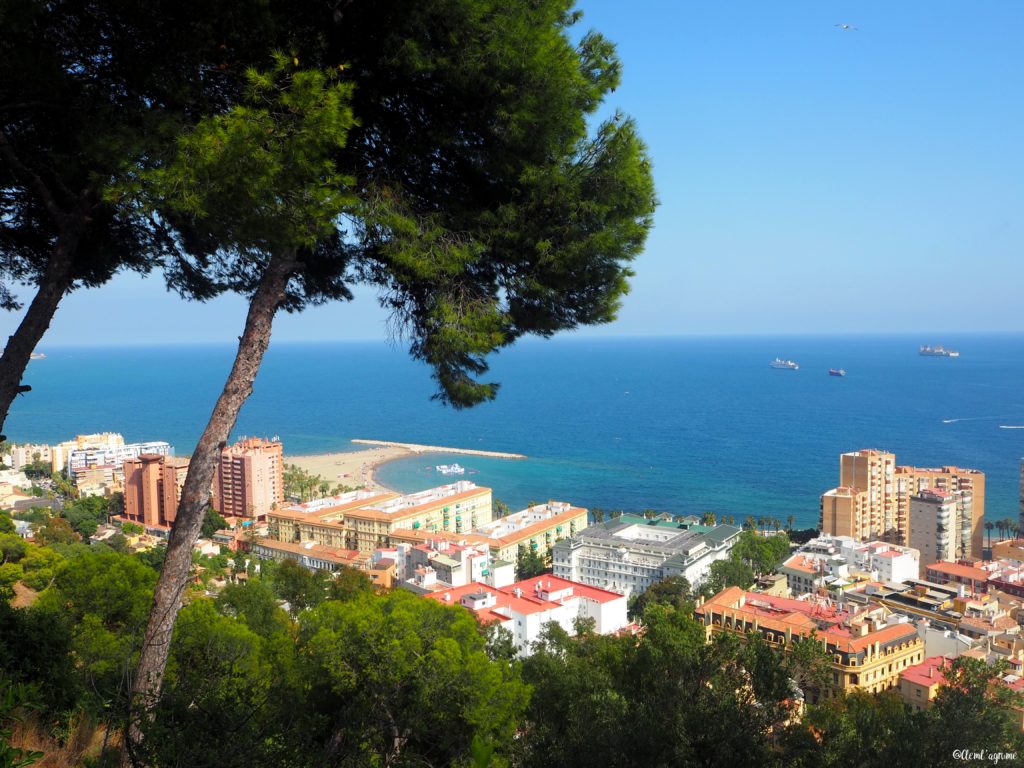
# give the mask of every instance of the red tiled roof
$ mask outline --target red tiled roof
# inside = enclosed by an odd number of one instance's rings
[[[945,677],[942,670],[949,667],[951,661],[943,656],[933,656],[926,659],[922,663],[909,667],[900,674],[900,678],[922,686],[940,685],[945,684]]]
[[[982,569],[962,564],[945,561],[938,561],[927,566],[926,570],[930,572],[940,573],[983,582],[987,580],[989,576],[988,572]]]

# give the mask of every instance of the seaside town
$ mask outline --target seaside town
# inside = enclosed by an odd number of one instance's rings
[[[797,532],[766,516],[690,515],[620,513],[601,520],[571,501],[551,500],[512,512],[494,498],[492,490],[463,479],[403,495],[372,481],[372,467],[419,447],[403,445],[305,459],[319,466],[360,470],[338,476],[358,485],[334,484],[287,463],[279,439],[244,438],[222,449],[211,492],[212,527],[195,543],[194,590],[207,596],[259,574],[263,564],[285,562],[331,577],[350,570],[364,574],[376,591],[404,590],[428,600],[466,608],[480,624],[506,629],[517,657],[529,656],[552,622],[571,635],[584,619],[598,635],[633,634],[644,631],[634,607],[651,587],[685,580],[696,596],[694,613],[709,642],[719,633],[758,634],[781,652],[800,640],[816,636],[829,660],[829,676],[813,693],[815,700],[853,691],[895,691],[915,711],[930,707],[954,660],[965,657],[1000,667],[999,683],[1014,691],[1024,691],[1024,537],[1018,520],[985,520],[985,474],[975,468],[898,466],[894,454],[869,448],[839,456],[839,485],[821,494],[819,530]],[[9,445],[0,482],[0,505],[12,519],[14,534],[28,543],[77,540],[139,553],[166,546],[189,462],[163,441],[128,443],[117,433],[81,435],[55,445]],[[105,513],[93,518],[62,517],[62,505],[103,498]],[[735,560],[737,551],[752,548],[746,540],[778,543],[767,558]],[[36,594],[25,579],[8,583],[20,605],[31,604]],[[1024,518],[1024,463],[1021,459],[1021,513]],[[1024,732],[1024,708],[1016,708],[1015,720]]]
[[[849,3],[854,19],[821,2],[619,3],[602,0],[225,0],[133,2],[2,0],[0,13],[0,768],[984,768],[1024,764],[1024,457],[1024,436],[1020,141],[1021,3]]]

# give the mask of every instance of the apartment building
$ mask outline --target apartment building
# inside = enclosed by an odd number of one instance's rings
[[[784,651],[794,643],[807,641],[823,643],[831,660],[831,680],[825,692],[826,697],[856,689],[876,693],[898,687],[900,673],[924,659],[924,646],[915,625],[902,616],[882,617],[884,612],[879,609],[849,610],[835,605],[832,601],[800,600],[749,592],[737,587],[730,587],[706,601],[699,601],[695,611],[696,618],[703,623],[708,641],[716,633],[731,632],[745,639],[747,632],[757,632],[769,643]]]
[[[92,470],[110,471],[113,482],[119,484],[123,482],[123,465],[126,460],[136,459],[145,454],[153,454],[163,456],[173,456],[173,448],[166,441],[153,441],[127,444],[115,442],[119,435],[114,435],[110,442],[102,444],[91,444],[67,450],[66,469],[69,476],[76,485],[84,485],[86,480],[92,480],[97,474]]]
[[[126,459],[123,464],[124,480],[124,516],[129,520],[149,528],[169,528],[175,519],[181,491],[187,474],[188,459],[145,453],[136,458]]]
[[[968,491],[925,490],[910,498],[908,544],[921,552],[921,576],[926,565],[938,561],[953,561],[972,555],[973,504]]]
[[[786,574],[788,586],[792,594],[798,595],[816,591],[820,589],[841,590],[856,583],[855,575],[862,574],[873,580],[887,583],[920,577],[919,553],[914,549],[879,541],[861,542],[850,536],[833,536],[825,535],[812,540],[803,546],[779,568],[779,573]]]
[[[395,496],[347,510],[344,515],[347,547],[369,553],[377,548],[390,545],[394,531],[405,529],[429,534],[442,533],[464,534],[492,520],[492,489],[477,486],[468,480],[455,483],[407,495]]]
[[[345,512],[370,504],[377,503],[399,497],[396,493],[388,491],[357,490],[307,502],[278,508],[270,511],[267,516],[269,536],[275,540],[289,542],[302,542],[311,541],[320,545],[338,548],[346,548],[347,530],[345,526]]]
[[[913,499],[925,491],[947,492],[956,494],[960,518],[969,522],[965,555],[978,557],[982,555],[985,475],[978,470],[949,466],[930,468],[896,465],[895,454],[875,449],[864,449],[840,455],[840,485],[821,495],[819,527],[824,534],[852,537],[861,541],[878,540],[915,547],[910,541],[910,518]],[[922,550],[922,561],[927,561]]]
[[[251,553],[258,558],[278,561],[291,560],[310,570],[318,570],[334,573],[345,567],[364,569],[369,563],[368,555],[357,551],[321,545],[311,541],[299,543],[278,541],[265,538],[252,541]]]
[[[931,656],[920,663],[903,671],[900,676],[900,693],[905,704],[917,711],[925,710],[931,707],[941,687],[945,685],[953,662],[944,656]],[[1018,671],[1001,675],[1000,684],[1017,693],[1024,694],[1024,678]],[[1012,711],[1015,724],[1019,730],[1024,731],[1024,708],[1014,707]]]
[[[570,538],[557,542],[552,549],[553,572],[558,577],[628,595],[641,593],[654,583],[670,576],[683,576],[695,587],[704,580],[713,562],[726,558],[742,532],[740,528],[728,525],[709,527],[624,515],[606,523],[590,526]]]
[[[950,466],[930,468],[902,466],[896,469],[894,485],[902,517],[910,523],[910,516],[915,496],[919,496],[926,491],[951,494],[957,502],[956,514],[961,528],[956,534],[963,552],[961,556],[979,558],[983,556],[983,548],[985,496],[985,474],[977,470]]]
[[[571,634],[575,633],[575,621],[580,618],[593,620],[595,633],[612,634],[629,626],[626,596],[548,575],[544,575],[499,588],[477,583],[424,595],[428,599],[432,599],[447,605],[461,605],[474,613],[478,621],[483,624],[497,623],[511,633],[519,657],[527,656],[547,623],[554,622]]]
[[[214,481],[213,507],[224,516],[250,518],[264,518],[284,502],[283,464],[283,447],[280,441],[260,438],[246,438],[222,449]]]
[[[536,505],[504,517],[496,519],[473,529],[471,534],[487,538],[496,558],[501,560],[515,561],[520,551],[529,550],[542,557],[546,557],[556,542],[573,535],[586,528],[588,524],[588,509],[575,507],[566,502],[550,501],[545,504]]]

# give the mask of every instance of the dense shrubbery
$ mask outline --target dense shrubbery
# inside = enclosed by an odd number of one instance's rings
[[[703,627],[693,619],[690,586],[680,579],[656,585],[630,608],[645,630],[637,636],[605,637],[583,622],[575,638],[550,625],[533,657],[515,662],[499,633],[481,632],[470,613],[402,592],[378,596],[363,574],[347,570],[334,580],[285,562],[209,597],[197,587],[178,621],[163,698],[139,759],[158,766],[484,765],[547,766],[908,766],[949,764],[953,748],[1024,752],[1004,688],[991,686],[993,669],[966,659],[955,668],[956,685],[946,689],[930,712],[911,713],[896,696],[857,695],[810,707],[802,721],[792,718],[797,689],[820,686],[827,662],[811,643],[799,654],[782,656],[756,638],[744,643],[729,635],[705,644]],[[157,574],[146,558],[82,545],[42,547],[0,534],[0,554],[41,594],[32,606],[16,609],[0,602],[0,682],[24,686],[35,702],[28,716],[59,745],[84,721],[105,732],[112,762],[125,716],[126,696]],[[740,551],[748,560],[760,551],[756,544]]]

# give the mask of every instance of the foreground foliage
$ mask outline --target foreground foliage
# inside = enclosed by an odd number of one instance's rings
[[[652,589],[649,598],[631,607],[645,629],[636,636],[606,637],[581,621],[576,638],[549,624],[533,656],[518,662],[501,632],[481,629],[469,612],[401,592],[378,596],[363,573],[345,570],[336,580],[283,563],[222,590],[215,599],[193,590],[175,629],[164,692],[147,729],[141,761],[154,766],[449,766],[453,765],[532,766],[879,766],[985,765],[951,760],[955,748],[1024,754],[1015,695],[993,682],[1001,670],[970,659],[957,660],[932,709],[914,713],[895,695],[853,695],[808,706],[802,719],[796,716],[800,695],[826,683],[827,660],[812,642],[785,656],[755,638],[720,637],[706,644],[703,627],[693,619],[688,585],[677,579]],[[112,762],[125,723],[130,671],[136,657],[157,572],[142,557],[75,545],[63,552],[23,542],[19,565],[31,557],[53,570],[34,605],[15,609],[0,601],[0,691],[18,691],[0,725],[9,734],[13,717],[29,720],[68,765],[105,765],[102,748]],[[95,735],[91,752],[72,747],[85,722]],[[6,737],[3,755],[27,747]]]

